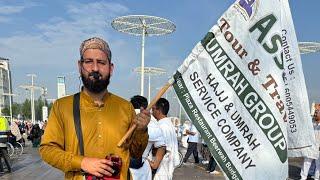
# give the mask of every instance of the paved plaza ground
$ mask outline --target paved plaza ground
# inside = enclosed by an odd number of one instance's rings
[[[63,179],[64,177],[62,172],[50,166],[42,161],[39,155],[37,148],[32,148],[31,144],[27,144],[24,152],[21,156],[17,158],[13,158],[12,162],[13,172],[9,174],[4,174],[0,175],[0,179],[5,180],[14,180],[18,179],[29,180],[39,180],[43,179],[50,180]],[[191,157],[189,162],[181,167],[176,169],[174,173],[174,180],[195,180],[199,179],[204,180],[223,180],[225,179],[222,173],[219,175],[214,175],[210,174],[205,171],[205,165],[199,164],[194,164]],[[296,180],[300,178],[299,173],[300,173],[300,169],[302,162],[302,158],[289,158],[289,180],[293,179]]]

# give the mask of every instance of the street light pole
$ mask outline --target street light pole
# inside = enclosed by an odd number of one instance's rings
[[[34,85],[34,77],[36,77],[36,75],[34,74],[27,74],[27,76],[31,76],[32,80],[31,78],[31,85],[22,85],[19,87],[26,89],[26,90],[30,90],[31,106],[31,113],[32,119],[31,117],[32,123],[35,123],[35,109],[34,105],[35,107],[34,98],[35,98],[34,91],[37,90],[42,90],[42,95],[44,98],[45,100],[45,97],[47,89],[48,88],[37,86]]]
[[[7,74],[8,72],[7,76],[8,74],[8,84],[9,94],[12,94],[11,89],[11,78],[9,68],[8,69]],[[12,122],[12,117],[13,119],[12,112],[12,96],[9,96],[9,102],[10,114],[11,124]]]
[[[145,20],[142,21],[143,26],[142,33],[142,50],[141,65],[141,70],[142,68],[141,75],[141,90],[140,95],[143,96],[144,96],[144,54],[145,38]]]
[[[31,84],[30,89],[31,105],[31,120],[34,125],[35,123],[35,114],[34,99],[34,78],[37,76],[34,74],[27,74],[27,76],[31,76]]]
[[[149,72],[148,83],[148,102],[152,101],[151,100],[150,98],[151,96],[151,75]]]

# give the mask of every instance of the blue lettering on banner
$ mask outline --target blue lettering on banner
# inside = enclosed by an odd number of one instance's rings
[[[255,2],[255,0],[240,0],[239,3],[239,4],[246,12],[249,17],[250,18],[253,12],[253,5]]]

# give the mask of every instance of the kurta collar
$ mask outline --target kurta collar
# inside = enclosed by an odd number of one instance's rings
[[[96,103],[94,101],[91,96],[90,96],[87,94],[82,90],[81,93],[81,97],[84,101],[83,100],[83,105],[93,107],[103,107],[105,106],[107,101],[111,94],[108,91],[103,98],[103,100],[104,104],[100,105],[100,106]]]

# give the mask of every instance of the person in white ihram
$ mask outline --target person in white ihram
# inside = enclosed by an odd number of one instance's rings
[[[174,168],[179,164],[178,147],[177,136],[176,138],[175,128],[172,123],[170,119],[167,116],[169,109],[169,102],[164,98],[160,98],[152,108],[152,115],[158,120],[159,124],[164,136],[166,147],[166,152],[163,157],[159,166],[154,176],[154,180],[171,180],[173,177]],[[153,163],[151,161],[151,167],[153,167]]]
[[[189,120],[186,120],[183,125],[183,129],[181,141],[183,147],[186,148],[188,147],[188,141],[187,143],[189,136],[187,133],[187,130],[191,129],[190,128],[190,124],[191,124]]]
[[[151,154],[152,153],[150,153],[153,147],[156,148],[161,148],[165,150],[165,144],[163,134],[156,119],[152,116],[151,115],[151,119],[148,125],[148,136],[149,134],[148,142],[147,146],[143,153],[141,163],[144,163],[143,164],[140,168],[136,168],[130,167],[130,170],[132,177],[133,180],[152,180],[152,171],[149,163],[150,162],[145,159],[148,159]],[[146,98],[142,96],[136,95],[131,98],[130,101],[135,109],[136,113],[140,113],[140,109],[142,106],[145,110],[147,108],[148,102]]]

